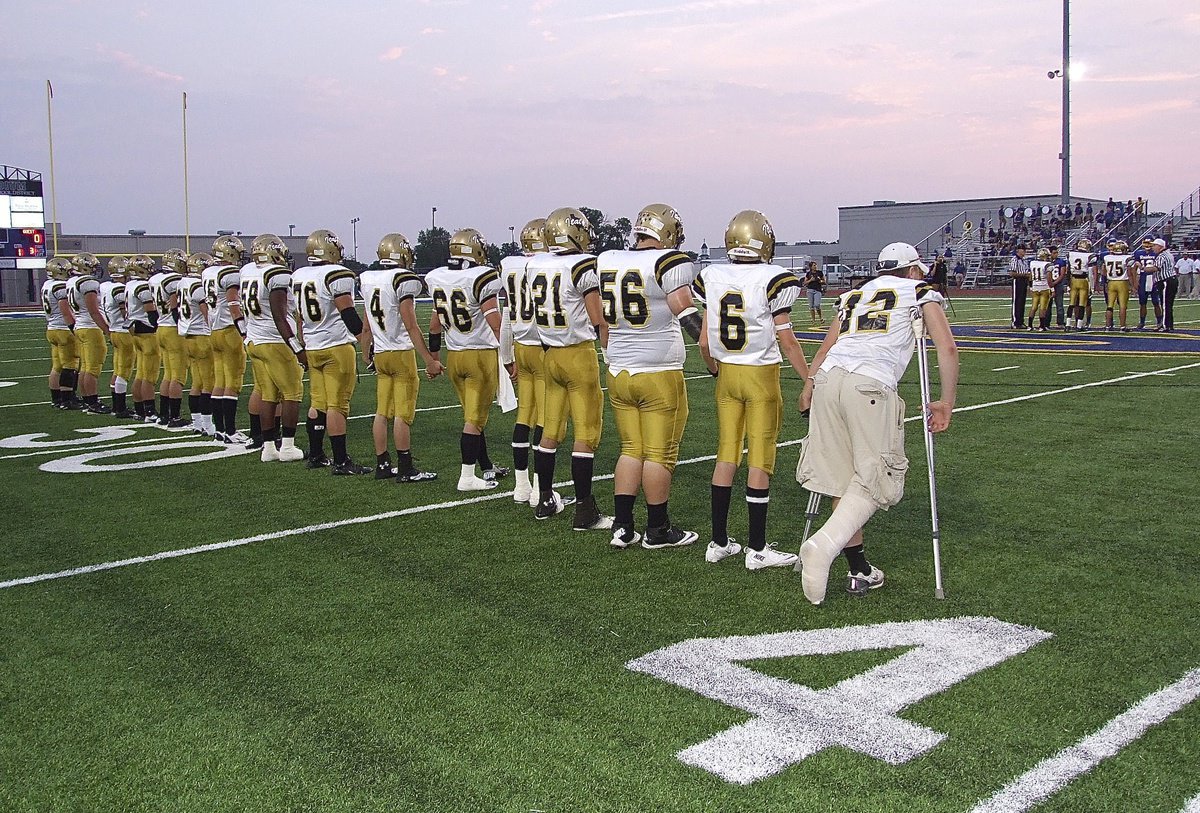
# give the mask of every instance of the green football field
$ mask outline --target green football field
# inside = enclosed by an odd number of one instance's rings
[[[1006,331],[1006,299],[955,297],[951,320],[962,343],[958,414],[937,447],[946,600],[934,599],[927,470],[919,424],[909,422],[907,497],[867,526],[868,557],[888,574],[886,587],[860,599],[843,592],[844,563],[836,563],[825,605],[808,605],[792,570],[746,571],[739,558],[705,564],[702,544],[671,551],[611,550],[607,534],[572,532],[569,512],[544,523],[510,499],[511,477],[495,493],[456,493],[461,415],[448,380],[423,381],[413,436],[417,464],[441,474],[437,482],[403,485],[260,461],[188,435],[50,408],[44,380],[49,357],[41,318],[0,318],[0,470],[4,524],[0,570],[0,811],[827,811],[1200,811],[1200,553],[1195,515],[1200,506],[1200,335],[1029,334]],[[693,347],[687,369],[691,415],[670,503],[674,522],[709,537],[709,483],[716,436],[711,381]],[[801,384],[791,372],[767,535],[784,550],[799,550],[806,500],[793,475],[806,423],[794,407]],[[350,454],[370,465],[374,380],[364,372],[354,398]],[[493,458],[508,464],[512,417],[494,409],[487,433]],[[619,442],[608,419],[596,472],[611,473]],[[1178,303],[1177,327],[1200,328],[1200,302]],[[915,362],[901,387],[911,417],[919,413]],[[737,486],[730,532],[743,538],[747,516]],[[596,485],[601,508],[612,511],[611,479]],[[569,480],[567,455],[560,455],[559,480]],[[819,334],[803,333],[810,359]]]

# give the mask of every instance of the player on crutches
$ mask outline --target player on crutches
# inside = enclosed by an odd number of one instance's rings
[[[809,409],[809,433],[801,452],[796,479],[813,494],[810,513],[815,516],[820,494],[833,497],[833,512],[826,522],[803,542],[800,550],[804,596],[819,605],[825,598],[831,564],[844,551],[849,564],[848,591],[859,596],[884,584],[884,573],[866,560],[861,529],[877,510],[888,508],[901,500],[908,463],[904,450],[904,406],[896,388],[919,344],[923,408],[932,486],[932,435],[949,427],[959,374],[957,349],[943,310],[943,297],[921,278],[929,271],[911,245],[897,242],[884,248],[879,257],[879,276],[840,298],[837,316],[809,367],[812,372],[800,400],[801,409]],[[930,401],[924,351],[926,334],[934,343],[938,357],[941,393],[938,401]],[[930,495],[934,510],[936,583],[940,597],[941,585],[935,495]]]

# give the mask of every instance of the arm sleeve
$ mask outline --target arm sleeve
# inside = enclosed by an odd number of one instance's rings
[[[397,301],[402,301],[407,298],[416,298],[420,296],[422,289],[422,283],[420,279],[417,275],[410,272],[405,272],[396,276],[393,281],[393,285],[397,295]]]
[[[702,271],[698,271],[692,286],[695,294],[700,300],[701,304],[705,304],[705,285]]]
[[[571,282],[578,292],[582,295],[599,288],[599,279],[597,263],[595,257],[588,257],[575,264],[571,270]]]
[[[801,285],[799,280],[793,272],[785,271],[776,275],[768,284],[766,292],[769,308],[773,315],[789,312],[798,297],[801,290]]]
[[[88,293],[95,293],[99,294],[100,286],[98,282],[94,279],[85,279],[79,283],[77,287],[82,301],[82,297]]]
[[[503,289],[503,285],[499,273],[494,269],[488,268],[477,276],[473,285],[472,292],[476,302],[481,303],[493,297],[498,296]]]
[[[500,309],[501,321],[501,329],[499,339],[500,344],[499,349],[500,362],[506,365],[514,362],[514,338],[511,323],[508,318],[507,309]]]
[[[353,272],[347,269],[342,269],[331,272],[326,275],[325,282],[326,286],[334,298],[344,295],[354,295],[356,281]]]
[[[290,290],[292,283],[292,276],[289,269],[281,267],[276,267],[267,271],[264,275],[264,284],[267,291],[280,290]]]
[[[922,282],[917,284],[915,291],[916,302],[918,306],[934,303],[940,304],[944,302],[944,297],[932,285]]]
[[[217,278],[218,287],[223,291],[227,291],[231,288],[238,288],[240,285],[240,270],[232,267],[230,267],[218,273]]]

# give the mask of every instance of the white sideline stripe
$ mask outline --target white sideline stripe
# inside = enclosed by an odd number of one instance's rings
[[[1023,813],[1051,796],[1143,736],[1148,729],[1160,724],[1200,696],[1200,669],[1193,669],[1176,682],[1148,696],[1092,734],[1040,763],[989,798],[973,807],[970,813]]]
[[[1193,797],[1186,803],[1184,808],[1179,813],[1200,813],[1200,794]]]
[[[1055,374],[1060,375],[1064,375],[1077,373],[1085,371],[1078,368],[1076,369],[1072,369],[1060,371]]]
[[[45,402],[33,402],[17,404],[10,404],[0,405],[0,409],[13,408],[27,407],[47,405],[51,403],[49,400]]]
[[[107,443],[73,449],[61,447],[53,449],[5,455],[0,456],[0,460],[7,460],[49,455],[61,455],[65,453],[79,454],[125,447],[135,447],[141,445],[160,444],[174,440],[185,440],[195,442],[204,439],[190,432],[184,433],[166,434],[157,438],[147,438]],[[226,445],[215,440],[211,440],[213,444]]]
[[[1011,366],[1007,366],[995,368],[991,371],[997,372],[1001,371],[1005,371],[1017,369],[1021,367],[1018,365],[1013,365]]]
[[[514,493],[510,490],[471,498],[334,521],[189,548],[166,551],[154,554],[13,579],[0,582],[0,589],[81,575],[128,566],[266,541],[352,525],[499,499]],[[965,412],[1005,405],[1157,374],[1151,372],[1136,374],[991,402],[955,408],[954,412]],[[716,460],[715,454],[679,461],[678,466]],[[1200,367],[1200,362],[1169,368],[1160,373]],[[800,439],[777,443],[777,447],[787,447],[802,443]],[[595,477],[596,481],[611,480],[613,474]],[[920,420],[922,415],[906,417],[905,422]],[[555,488],[567,486],[569,482],[555,483]]]

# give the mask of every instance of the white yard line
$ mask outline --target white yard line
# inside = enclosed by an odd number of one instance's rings
[[[1148,729],[1160,724],[1200,696],[1200,669],[1193,669],[1178,681],[1150,695],[1090,735],[1042,762],[1003,788],[990,798],[977,804],[969,813],[1022,813],[1037,805],[1143,736]]]
[[[1200,813],[1200,793],[1190,799],[1185,805],[1185,806],[1179,813]]]
[[[1021,367],[1018,365],[1014,365],[1008,366],[1003,367],[993,368],[993,372],[1007,371],[1012,370],[1018,369]]]
[[[496,500],[511,496],[512,491],[494,492],[485,495],[370,515],[344,519],[187,548],[164,551],[158,553],[79,567],[71,569],[0,581],[0,589],[82,575],[151,562],[247,545],[259,542],[307,534],[352,525],[363,524],[415,514]],[[967,412],[1010,404],[1088,388],[1102,386],[1157,374],[1200,367],[1198,362],[1154,372],[1140,373],[991,402],[955,408],[955,412]],[[678,466],[695,464],[715,460],[715,454],[679,461]],[[779,448],[801,444],[800,438],[776,444]],[[611,473],[594,478],[598,481],[613,479]],[[906,422],[922,419],[920,414],[906,418]],[[556,483],[556,487],[567,487],[571,482]]]
[[[1060,371],[1055,374],[1060,375],[1065,375],[1077,373],[1085,371],[1080,368],[1075,368],[1077,369],[1072,369]]]

